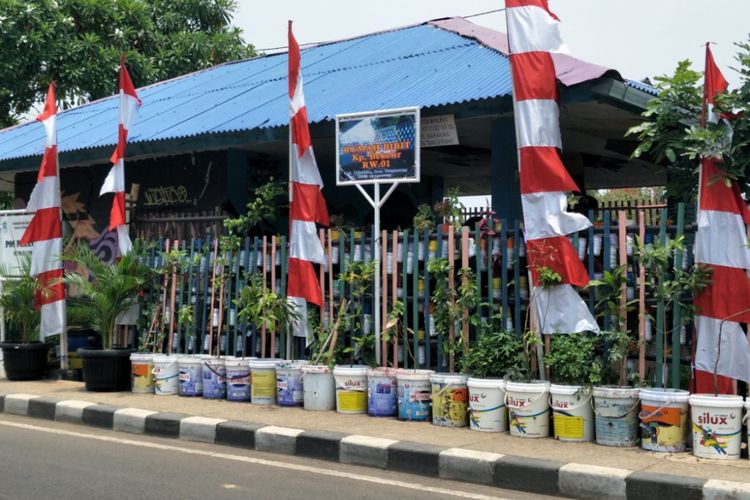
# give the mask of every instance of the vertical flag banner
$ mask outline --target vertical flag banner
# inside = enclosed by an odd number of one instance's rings
[[[124,54],[121,59],[119,74],[120,100],[118,134],[118,140],[117,145],[110,159],[113,165],[101,188],[100,195],[107,193],[113,193],[114,195],[110,218],[109,230],[117,232],[120,255],[128,254],[132,246],[126,225],[127,221],[125,207],[125,185],[124,162],[128,134],[141,102],[137,95],[131,79],[125,65],[125,59]]]
[[[62,232],[60,187],[57,151],[57,141],[55,87],[53,82],[49,87],[43,112],[35,119],[43,123],[45,131],[45,148],[36,184],[32,191],[26,211],[35,213],[21,240],[22,245],[33,244],[30,274],[37,277],[36,305],[40,308],[41,316],[40,332],[42,337],[63,333],[65,326],[65,293],[63,281],[62,244]]]
[[[713,371],[720,352],[717,372],[720,376],[718,382],[719,393],[733,393],[732,378],[750,382],[750,345],[739,323],[750,323],[750,279],[747,274],[750,264],[750,250],[747,245],[746,225],[750,222],[750,212],[741,195],[738,185],[733,181],[729,182],[720,166],[722,158],[701,158],[698,215],[698,228],[696,236],[696,263],[706,266],[711,272],[711,284],[701,291],[695,300],[696,311],[695,322],[697,341],[695,360],[695,393],[714,393]],[[713,110],[716,95],[727,90],[728,84],[715,63],[708,44],[706,44],[706,62],[704,92],[704,122],[718,123],[720,118]]]
[[[590,279],[567,235],[590,227],[591,223],[585,216],[567,212],[567,191],[579,191],[560,159],[561,141],[556,73],[551,53],[568,53],[559,33],[559,20],[549,9],[547,0],[506,0],[506,13],[513,84],[514,109],[520,174],[520,184],[528,262],[532,277],[539,328],[542,333],[570,333],[599,330],[595,320],[573,286],[585,286]],[[541,288],[538,270],[547,267],[562,277],[560,285]]]
[[[311,141],[303,90],[300,49],[292,31],[292,21],[288,23],[288,42],[289,46],[288,61],[288,92],[290,100],[290,222],[287,297],[294,304],[301,318],[294,327],[294,336],[306,337],[308,346],[312,340],[307,328],[307,302],[321,306],[323,302],[322,294],[313,263],[324,264],[325,260],[323,248],[315,224],[330,225],[326,204],[321,192],[323,184],[315,158]]]

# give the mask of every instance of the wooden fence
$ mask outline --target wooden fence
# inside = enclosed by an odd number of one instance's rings
[[[494,220],[482,232],[478,223],[472,230],[465,226],[461,231],[384,231],[379,236],[381,246],[380,261],[382,318],[386,318],[397,299],[406,305],[405,322],[412,331],[382,347],[383,357],[394,366],[446,370],[453,365],[453,354],[445,353],[444,342],[451,332],[435,331],[430,297],[435,283],[426,269],[430,260],[444,256],[456,268],[472,268],[483,305],[474,313],[484,318],[499,317],[502,324],[521,335],[529,302],[529,287],[521,223]],[[204,353],[218,350],[225,355],[271,357],[305,357],[304,341],[296,339],[287,347],[287,336],[238,322],[236,307],[233,302],[251,274],[260,274],[267,288],[284,295],[287,269],[287,242],[284,236],[245,238],[239,251],[221,253],[215,236],[196,238],[160,242],[162,249],[184,248],[194,264],[184,271],[175,273],[173,283],[161,283],[147,294],[147,302],[163,304],[164,317],[155,326],[168,334],[171,351],[183,353]],[[650,378],[653,384],[680,387],[680,366],[690,363],[691,325],[683,325],[678,311],[668,311],[666,324],[650,321],[657,309],[664,306],[645,296],[644,270],[634,258],[636,237],[643,241],[665,241],[685,233],[683,210],[680,206],[676,223],[668,223],[666,210],[661,208],[657,224],[647,224],[646,209],[639,209],[629,224],[626,210],[618,210],[614,218],[605,210],[602,224],[572,236],[571,240],[592,279],[619,265],[627,266],[627,283],[622,289],[623,300],[637,299],[638,309],[625,317],[625,326],[641,344],[630,362],[643,380]],[[321,230],[319,235],[326,252],[327,266],[321,266],[318,276],[326,302],[319,312],[322,321],[333,321],[337,302],[344,298],[352,299],[352,288],[340,277],[354,261],[367,262],[374,258],[374,242],[372,232]],[[610,329],[612,319],[596,308],[595,294],[582,289],[582,296],[605,330]],[[465,313],[460,327],[465,340],[472,343],[488,326],[471,326]],[[365,333],[372,333],[373,295],[369,290],[362,315]],[[188,304],[192,307],[195,320],[190,329],[185,329],[175,311]],[[686,266],[692,265],[692,234],[687,234],[685,254],[675,256]],[[345,346],[352,346],[359,332],[347,331],[339,341]],[[164,255],[154,249],[148,258],[151,265],[160,267]]]

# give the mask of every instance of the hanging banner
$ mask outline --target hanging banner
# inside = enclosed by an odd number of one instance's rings
[[[20,268],[22,261],[22,255],[31,255],[32,245],[20,246],[20,240],[33,217],[34,213],[26,213],[22,210],[8,210],[6,211],[0,211],[0,265],[4,273],[9,276],[15,276],[20,275]]]
[[[420,151],[419,108],[414,107],[370,112],[336,115],[336,185],[385,183],[398,182],[420,182]]]

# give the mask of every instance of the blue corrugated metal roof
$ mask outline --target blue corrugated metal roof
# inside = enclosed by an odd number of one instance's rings
[[[425,24],[313,47],[302,52],[302,68],[309,121],[314,122],[334,119],[336,114],[408,106],[429,107],[507,95],[512,91],[508,58],[474,40]],[[218,66],[137,90],[143,102],[128,142],[146,142],[185,137],[208,133],[221,133],[282,126],[288,123],[287,54],[283,53]],[[115,145],[118,101],[114,96],[62,112],[58,118],[58,151],[63,152],[111,145]],[[40,124],[33,122],[0,131],[0,161],[42,154],[43,132]]]
[[[639,81],[627,79],[626,78],[625,82],[628,86],[632,87],[657,97],[658,93],[656,88],[648,84]]]

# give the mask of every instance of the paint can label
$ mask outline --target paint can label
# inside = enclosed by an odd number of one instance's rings
[[[154,386],[154,382],[152,374],[153,365],[146,363],[132,363],[131,368],[132,393],[153,393],[155,389]]]
[[[457,386],[433,383],[432,386],[432,403],[433,423],[440,426],[461,427],[468,425],[468,388],[465,386]]]
[[[694,406],[692,420],[693,444],[694,454],[699,457],[706,458],[740,458],[742,424],[741,419],[741,410],[714,408],[703,411]]]
[[[556,438],[571,439],[584,439],[584,417],[567,415],[558,411],[553,411],[554,433]]]
[[[677,452],[686,450],[687,428],[687,403],[684,408],[655,406],[642,404],[640,424],[641,430],[641,442],[642,448],[653,451],[662,451]]]
[[[266,370],[264,371],[254,371],[252,375],[252,386],[251,384],[252,401],[259,403],[274,403],[276,396],[276,374],[274,370]]]
[[[336,393],[337,399],[337,408],[339,412],[356,413],[364,413],[367,409],[367,394],[363,391],[354,391],[342,390],[338,389]]]

